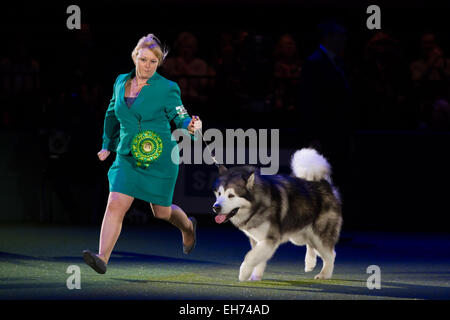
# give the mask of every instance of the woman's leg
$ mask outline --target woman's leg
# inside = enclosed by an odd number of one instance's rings
[[[118,192],[110,192],[108,202],[101,229],[99,245],[99,252],[97,256],[106,263],[108,263],[111,254],[120,234],[124,217],[131,205],[134,199],[135,198]]]
[[[162,206],[150,203],[153,213],[156,218],[162,219],[167,221],[179,228],[182,233],[183,243],[185,246],[189,246],[193,244],[194,240],[194,233],[192,221],[188,218],[186,214],[181,208],[174,204],[170,206]]]

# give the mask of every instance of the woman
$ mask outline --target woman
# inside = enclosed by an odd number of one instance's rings
[[[100,234],[99,253],[95,254],[88,250],[83,251],[83,257],[86,263],[99,273],[104,273],[114,246],[120,234],[123,219],[135,197],[148,202],[155,217],[168,221],[180,229],[182,233],[184,254],[189,254],[196,244],[196,219],[188,218],[182,209],[172,203],[173,192],[178,174],[178,158],[172,161],[171,154],[173,148],[179,156],[177,145],[171,134],[170,121],[174,122],[175,126],[190,135],[196,141],[195,131],[201,128],[201,120],[197,117],[191,118],[182,105],[179,86],[175,83],[159,75],[156,70],[162,63],[168,51],[162,48],[161,43],[152,33],[145,37],[141,38],[132,53],[132,57],[135,67],[130,73],[119,75],[115,81],[113,95],[105,116],[102,150],[98,152],[99,160],[104,161],[113,150],[118,154],[108,173],[110,192]]]

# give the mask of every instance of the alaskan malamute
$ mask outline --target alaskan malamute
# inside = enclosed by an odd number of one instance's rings
[[[318,254],[324,263],[322,269],[315,279],[328,279],[332,277],[335,257],[334,247],[338,240],[342,223],[341,202],[339,195],[331,180],[331,166],[324,157],[311,148],[305,148],[295,152],[291,159],[292,175],[260,175],[258,168],[251,166],[242,166],[229,168],[219,165],[219,176],[214,186],[216,201],[213,206],[213,210],[216,214],[215,221],[220,224],[229,220],[249,237],[252,250],[247,253],[240,267],[239,281],[261,280],[267,263],[280,244],[290,241],[296,245],[306,245],[305,272],[312,271],[316,264]]]

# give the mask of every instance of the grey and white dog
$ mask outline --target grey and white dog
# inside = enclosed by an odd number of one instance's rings
[[[315,150],[310,148],[305,148],[295,152],[291,158],[292,175],[260,175],[257,167],[249,166],[234,167],[227,169],[224,165],[219,165],[219,176],[214,185],[214,193],[216,197],[216,201],[213,206],[213,210],[216,215],[215,221],[220,224],[229,220],[249,237],[252,250],[247,253],[240,267],[239,281],[261,280],[268,260],[272,257],[279,245],[288,241],[298,245],[306,245],[305,272],[312,271],[316,264],[318,254],[324,263],[322,269],[315,279],[328,279],[332,277],[336,253],[334,249],[339,237],[342,224],[341,201],[338,192],[331,182],[331,167],[327,160]]]

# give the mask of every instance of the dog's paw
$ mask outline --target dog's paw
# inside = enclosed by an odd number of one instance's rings
[[[305,265],[305,272],[309,272],[313,271],[315,266],[311,266]]]
[[[331,275],[327,275],[327,274],[320,272],[322,273],[317,274],[314,278],[316,280],[323,280],[330,279],[331,277]]]
[[[252,281],[259,281],[263,278],[262,277],[261,275],[253,274],[251,275],[249,280]]]
[[[245,281],[250,280],[251,272],[252,272],[252,268],[248,267],[245,263],[242,263],[240,267],[239,277],[239,281]]]

